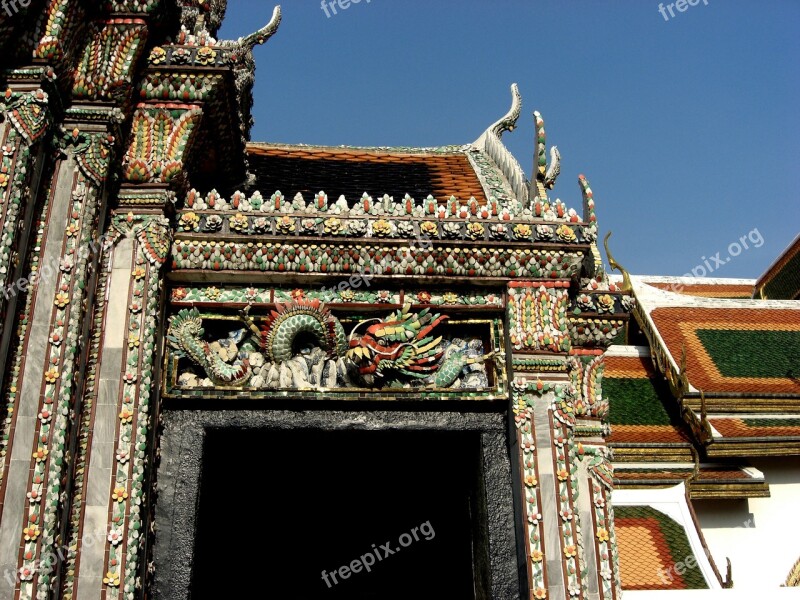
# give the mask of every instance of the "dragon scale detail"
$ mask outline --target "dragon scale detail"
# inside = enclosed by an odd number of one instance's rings
[[[209,382],[215,386],[242,387],[249,383],[251,387],[306,388],[316,385],[323,387],[450,387],[458,384],[459,377],[466,377],[464,385],[483,387],[487,384],[483,361],[491,355],[484,355],[481,340],[466,341],[459,339],[446,340],[440,335],[434,335],[434,330],[449,317],[424,310],[413,314],[407,305],[383,319],[367,319],[356,324],[347,335],[341,322],[319,300],[299,299],[289,304],[280,304],[258,325],[247,308],[239,314],[245,326],[228,334],[228,338],[211,343],[203,339],[205,334],[200,313],[195,308],[182,310],[171,317],[167,340],[174,352],[202,368]]]

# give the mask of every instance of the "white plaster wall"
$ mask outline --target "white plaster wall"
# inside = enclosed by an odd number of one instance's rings
[[[800,457],[782,457],[772,459],[752,460],[752,465],[763,472],[766,480],[770,485],[771,497],[736,501],[695,501],[693,504],[709,549],[720,571],[724,574],[727,556],[731,559],[734,588],[761,592],[758,597],[763,600],[773,597],[773,591],[784,583],[793,565],[800,557]],[[799,597],[800,588],[795,588]]]

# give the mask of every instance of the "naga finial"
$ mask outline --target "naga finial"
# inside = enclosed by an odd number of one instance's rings
[[[282,18],[281,6],[278,5],[274,8],[272,17],[268,24],[252,34],[239,38],[235,43],[245,51],[251,51],[255,45],[259,45],[264,43],[270,39],[277,31]]]
[[[626,269],[619,264],[614,258],[609,249],[608,241],[612,234],[609,230],[604,239],[604,246],[611,269],[617,270],[622,274],[623,280],[623,284],[620,290],[624,293],[631,293],[633,288],[629,274]]]
[[[535,153],[534,180],[536,192],[533,196],[543,199],[547,199],[547,190],[553,188],[560,173],[560,166],[561,156],[557,146],[552,146],[550,150],[550,161],[548,166],[546,150],[546,134],[542,115],[537,111],[533,112],[536,130]]]
[[[492,132],[500,139],[505,131],[513,131],[516,127],[517,121],[521,113],[522,100],[517,83],[513,83],[510,88],[512,96],[512,103],[508,112],[502,117],[487,129]]]

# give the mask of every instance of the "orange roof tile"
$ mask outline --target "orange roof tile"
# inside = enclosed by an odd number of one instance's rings
[[[430,194],[443,203],[453,195],[463,202],[474,196],[483,205],[487,201],[483,188],[474,169],[464,152],[446,152],[416,153],[371,149],[289,146],[252,144],[247,147],[251,170],[255,175],[260,190],[279,190],[290,198],[299,192],[309,197],[323,190],[333,201],[343,194],[351,205],[366,192],[375,199],[387,194],[399,201],[407,193],[419,202]]]
[[[767,417],[735,418],[709,418],[709,422],[724,438],[759,438],[782,437],[800,437],[800,418],[779,419]]]
[[[765,340],[775,337],[785,337],[787,343],[796,344],[800,333],[800,310],[783,309],[771,310],[685,307],[661,307],[652,311],[650,315],[674,360],[679,364],[684,346],[687,354],[687,375],[692,386],[706,392],[762,394],[767,393],[800,394],[800,379],[790,366],[783,370],[783,364],[777,365],[776,360],[793,360],[790,349]],[[719,345],[714,348],[707,347],[709,335],[715,337]]]
[[[673,566],[682,561],[684,565],[687,558],[693,555],[685,530],[678,522],[664,514],[648,506],[616,506],[615,511],[615,529],[618,547],[621,585],[624,590],[704,589],[708,586],[696,563],[691,569],[685,569],[680,575]]]
[[[604,377],[608,378],[623,377],[648,378],[656,376],[652,361],[648,356],[622,356],[614,355],[605,357]]]
[[[731,298],[748,299],[752,297],[753,291],[753,287],[745,284],[711,284],[707,283],[699,284],[654,282],[646,281],[647,285],[661,289],[685,295],[694,296],[716,298]]]

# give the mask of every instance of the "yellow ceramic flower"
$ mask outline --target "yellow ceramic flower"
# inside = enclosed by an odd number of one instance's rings
[[[338,218],[334,217],[330,217],[324,221],[324,232],[330,234],[334,234],[339,232],[342,228],[342,221]]]
[[[387,220],[383,219],[379,219],[373,223],[372,229],[373,233],[376,237],[387,237],[391,235],[392,231],[391,224]]]
[[[476,222],[472,222],[467,225],[466,230],[466,235],[471,239],[475,240],[479,239],[483,239],[485,230],[484,226],[480,223]]]
[[[211,47],[205,46],[200,48],[197,52],[196,59],[197,63],[204,65],[208,65],[212,64],[215,60],[217,53]]]
[[[532,231],[531,226],[526,224],[518,224],[513,227],[513,232],[516,238],[521,239],[525,239],[530,238]]]
[[[456,294],[451,292],[446,292],[443,296],[443,301],[447,304],[454,304],[458,303],[460,297]]]
[[[436,236],[438,233],[438,227],[436,223],[432,221],[425,221],[420,224],[420,233],[430,236]]]
[[[291,233],[295,231],[295,224],[294,219],[287,216],[282,217],[278,218],[276,224],[278,232],[282,234],[287,234]]]
[[[54,303],[57,307],[62,308],[66,306],[69,302],[69,295],[63,292],[59,292],[55,298]]]
[[[23,531],[24,539],[27,541],[33,541],[37,539],[40,534],[39,528],[35,525],[33,525],[24,528]]]
[[[164,63],[166,59],[166,50],[161,47],[155,47],[151,52],[149,56],[149,62],[156,65],[159,64]]]
[[[111,587],[117,587],[120,585],[120,581],[119,574],[112,571],[108,571],[106,575],[103,579],[103,583]]]
[[[241,232],[247,230],[249,227],[248,217],[240,213],[239,213],[229,217],[229,225],[232,230]]]
[[[128,494],[125,488],[120,486],[114,488],[112,495],[112,500],[113,500],[119,503],[123,502],[128,498]]]
[[[576,240],[577,236],[572,228],[564,224],[562,224],[557,228],[556,233],[559,238],[563,241],[568,242],[572,242]]]
[[[200,220],[200,218],[196,213],[192,212],[182,213],[178,223],[180,228],[186,231],[196,231]]]

